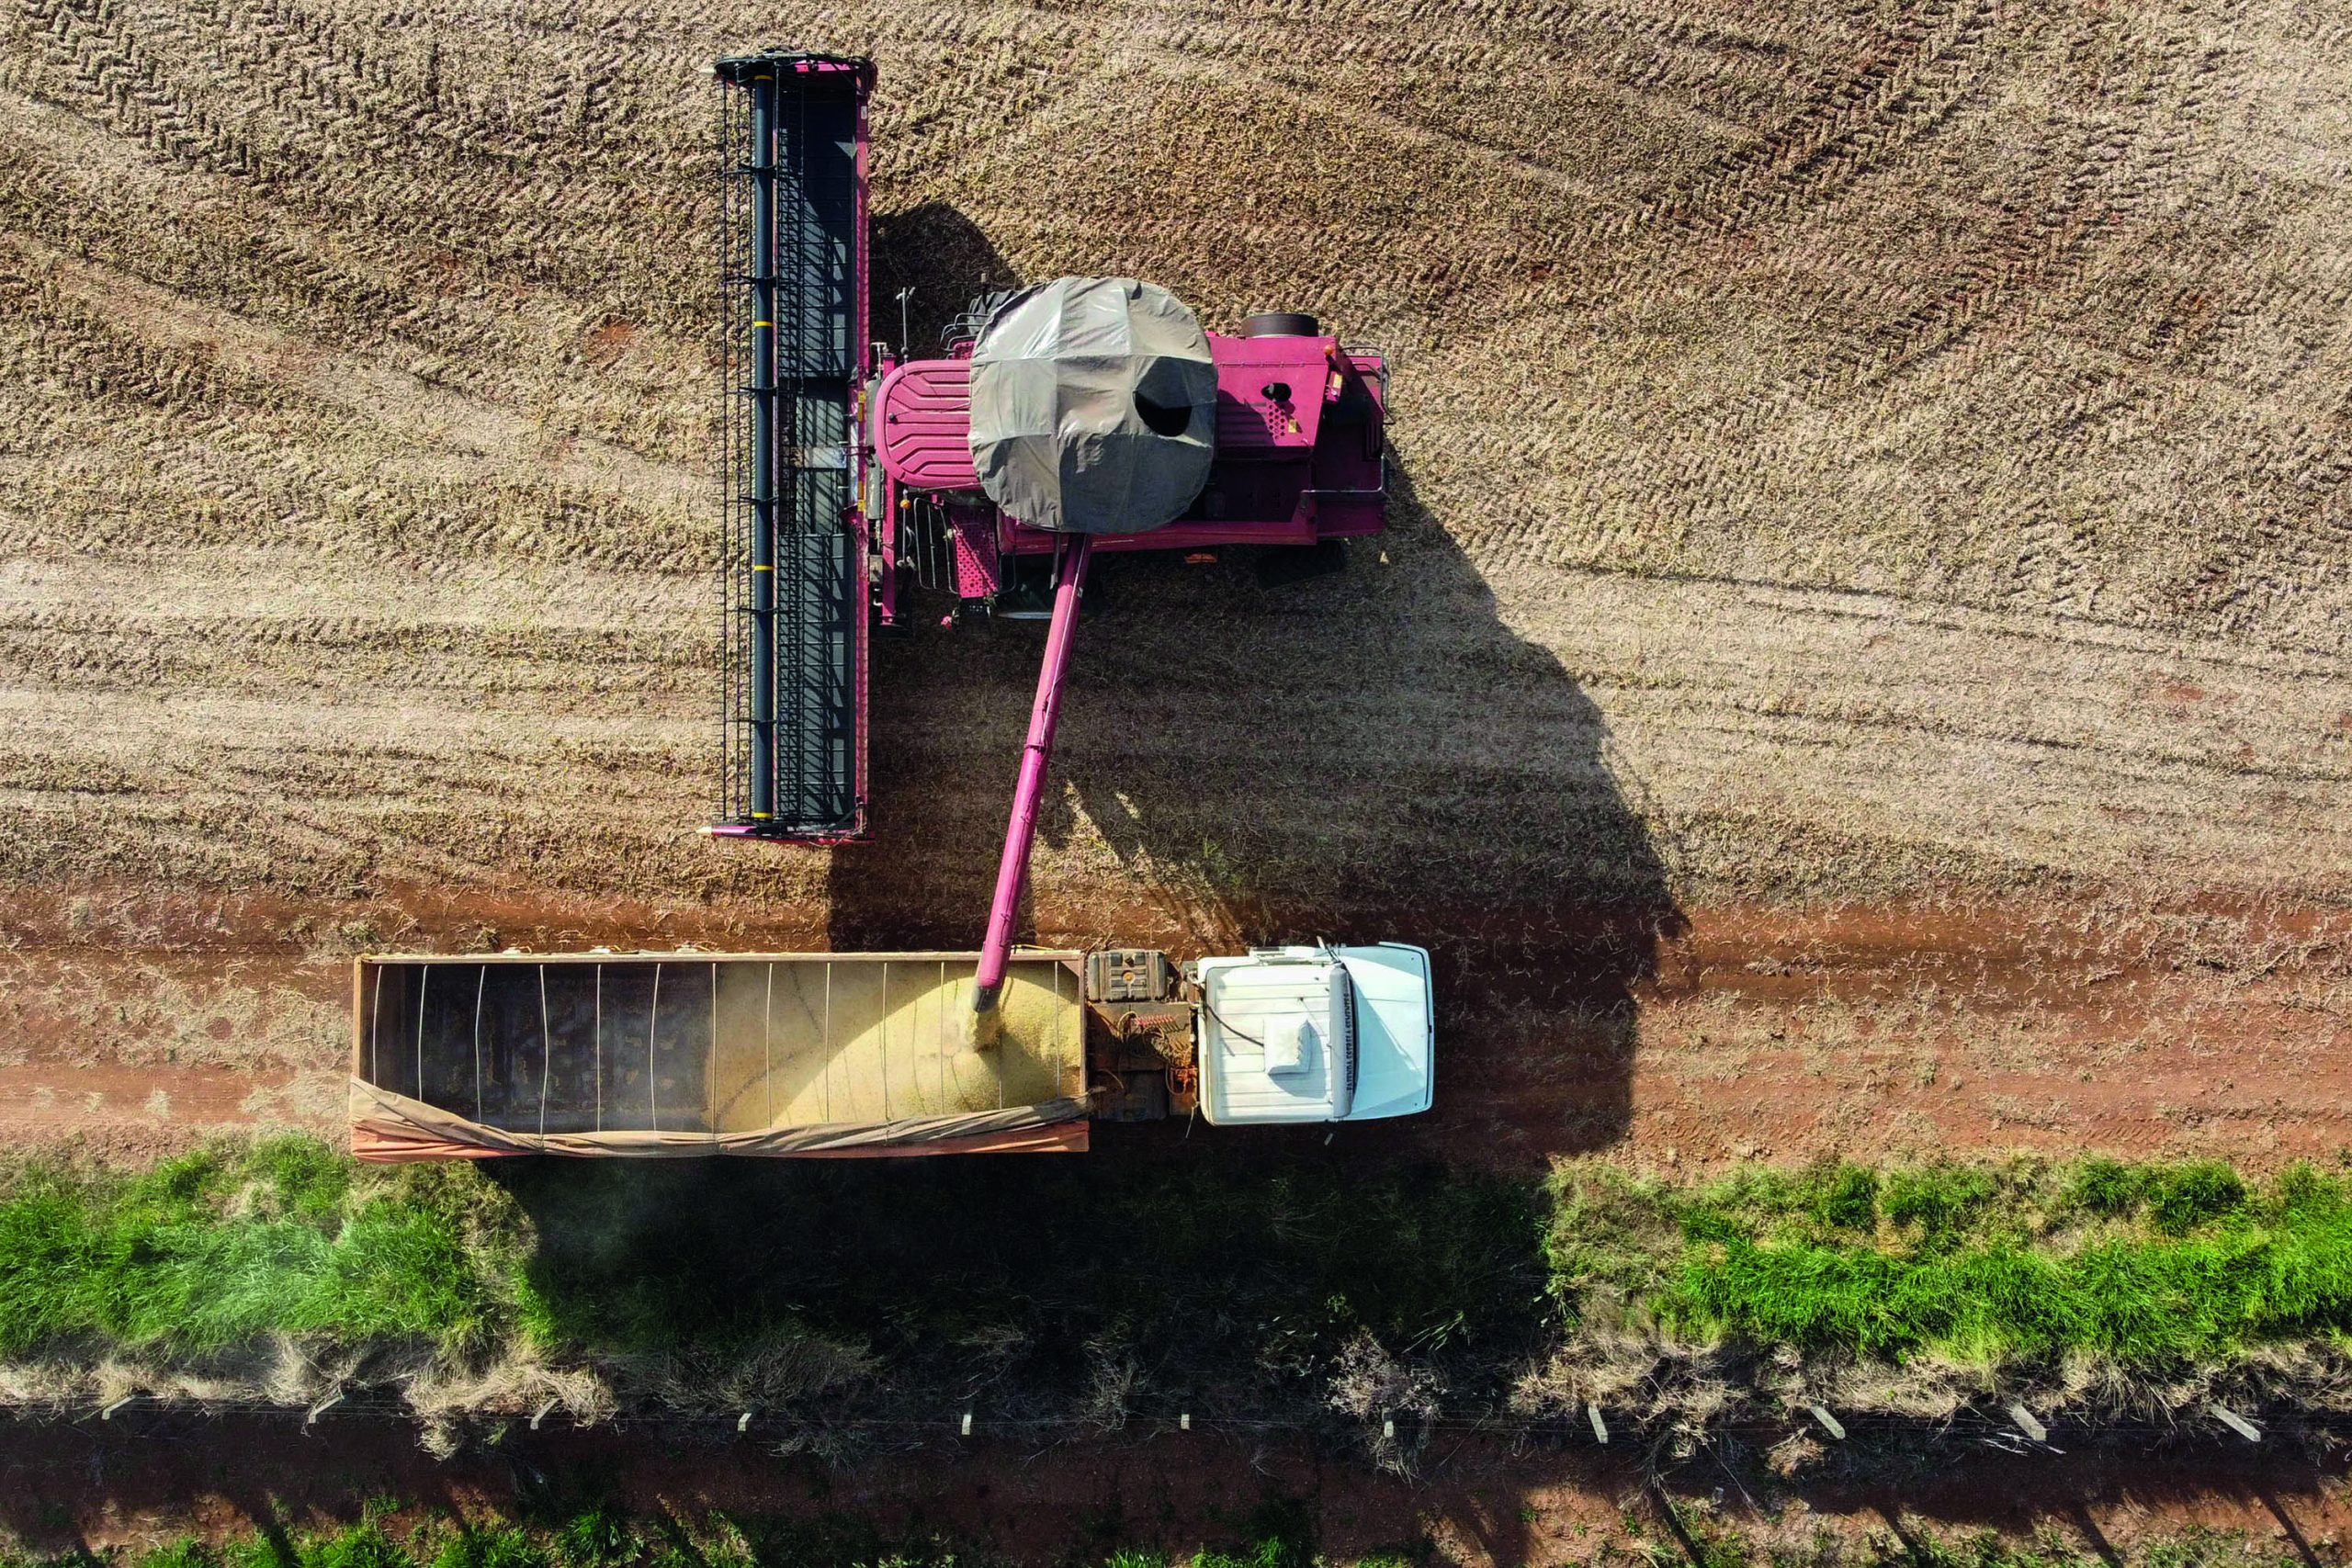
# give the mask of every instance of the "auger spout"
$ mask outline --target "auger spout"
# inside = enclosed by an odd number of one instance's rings
[[[1077,614],[1091,548],[1090,535],[1068,532],[1056,539],[1054,599],[1048,632],[981,954],[975,977],[973,1014],[983,1021],[978,1036],[984,1042],[1002,988],[1028,865],[1076,626]]]

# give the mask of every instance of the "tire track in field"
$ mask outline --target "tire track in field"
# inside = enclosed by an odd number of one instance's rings
[[[74,258],[23,237],[0,235],[0,244],[13,240],[19,265],[40,269],[62,294],[116,316],[135,311],[163,344],[244,367],[247,374],[347,410],[379,428],[503,467],[534,468],[550,480],[623,496],[654,511],[702,497],[708,480],[687,468],[654,462],[620,447],[576,436],[552,449],[533,422],[500,406],[284,333]]]
[[[114,875],[187,886],[244,886],[314,895],[388,878],[428,886],[590,888],[628,880],[650,896],[671,897],[721,860],[699,837],[700,792],[680,795],[673,781],[707,773],[708,728],[700,720],[632,728],[604,715],[548,721],[489,713],[423,725],[413,705],[373,696],[365,705],[323,694],[314,706],[239,697],[109,699],[117,731],[98,737],[74,733],[77,704],[0,690],[0,710],[12,715],[12,744],[0,748],[0,809],[17,829],[0,847],[0,875],[12,882]],[[557,767],[529,765],[551,749]]]
[[[1300,86],[1261,69],[1237,66],[1228,59],[1200,59],[1188,50],[1171,45],[1129,43],[1122,51],[1168,77],[1216,89],[1233,90],[1235,74],[1244,74],[1250,92],[1276,98],[1306,118],[1346,120],[1415,154],[1448,156],[1475,163],[1509,179],[1523,181],[1590,202],[1600,196],[1600,187],[1566,171],[1443,128],[1417,124],[1393,112],[1371,106],[1329,102],[1312,88]]]
[[[2276,337],[2283,322],[2327,319],[2307,280],[2341,272],[2312,256],[2255,277],[2224,230],[2245,186],[2228,188],[2223,118],[2259,91],[2238,76],[2244,50],[2234,32],[2245,6],[2191,10],[2186,36],[2167,22],[2161,50],[2106,33],[2044,34],[2030,47],[2045,61],[2055,44],[2098,67],[2056,122],[2068,151],[2046,166],[2028,157],[2017,181],[2050,194],[2022,201],[1951,268],[1902,279],[1914,303],[1892,315],[1869,311],[1788,378],[1737,381],[1683,428],[1638,454],[1645,466],[1664,470],[1651,493],[1675,499],[1682,527],[1732,532],[1759,502],[1723,484],[1724,474],[1781,460],[1766,444],[1791,426],[1833,420],[1859,436],[1915,423],[1972,381],[1995,381],[2039,339],[2081,364],[2073,402],[2041,433],[2024,423],[2014,468],[1982,495],[1991,548],[1953,585],[1929,593],[2148,625],[2194,625],[2204,616],[2313,649],[2341,649],[2344,620],[2332,591],[2351,557],[2326,506],[2306,512],[2308,486],[2282,476],[2328,471],[2292,434],[2263,421],[2293,455],[2228,455],[2267,501],[2234,504],[2237,484],[2199,509],[2198,536],[2148,542],[2206,549],[2205,587],[2178,593],[2146,571],[2118,573],[2118,532],[2098,516],[2109,496],[2066,492],[2098,472],[2104,436],[2212,424],[2224,359],[2256,329]],[[2088,314],[2115,307],[2119,270],[2142,255],[2174,265],[2186,329],[2146,345],[2079,342]],[[1501,563],[1523,549],[1567,564],[1602,563],[1561,536],[1556,510],[1514,505],[1480,556]],[[1831,205],[1809,217],[1813,264],[1836,266],[1835,239],[1902,214]],[[1940,152],[1879,172],[1871,186],[1901,193],[1895,173],[1933,176],[1969,151],[1950,145],[1963,123],[1949,116],[1936,126]],[[2041,394],[2020,394],[1993,427],[2033,418]],[[1979,141],[2000,128],[1972,106],[1964,133]],[[2246,531],[2262,515],[2303,518],[2303,525]],[[2312,438],[2323,450],[2338,439],[2323,415]],[[2166,443],[2146,438],[2147,462],[2161,462]],[[2222,483],[2221,453],[2199,453]],[[1796,570],[1785,581],[1822,581]]]
[[[2188,148],[2207,128],[2211,79],[2227,46],[2215,44],[2191,59],[2159,58],[2130,89],[2101,96],[2162,101],[2163,108],[2118,120],[2107,103],[2092,103],[2071,129],[2059,119],[2052,127],[2071,144],[2065,156],[2033,180],[2037,200],[2019,205],[1952,273],[1923,283],[1911,308],[1833,343],[1805,381],[1804,397],[1815,403],[1831,402],[1868,389],[1886,393],[1894,378],[1917,373],[1965,340],[1979,324],[2021,309],[2030,316],[2041,301],[2072,290],[2097,257],[2145,233],[2159,220],[2155,209],[2194,186],[2184,167]],[[2091,532],[2044,494],[2030,496],[2016,513],[2014,554],[2006,570],[2007,597],[2021,606],[2093,612],[2099,590]],[[2070,47],[2076,55],[2115,49],[2113,39],[2097,47],[2079,34]]]
[[[1664,232],[1692,240],[1721,240],[1731,233],[1822,200],[1898,146],[1937,124],[1983,75],[1982,50],[2005,15],[2000,0],[1920,0],[1904,10],[1868,59],[1849,73],[1815,85],[1806,109],[1758,141],[1730,152],[1692,179],[1679,184],[1617,220],[1617,238]]]
[[[1687,24],[1677,29],[1634,9],[1539,6],[1520,12],[1448,13],[1445,27],[1397,25],[1393,8],[1358,2],[1301,17],[1263,6],[1223,15],[1194,13],[1179,19],[1131,6],[1114,36],[1120,51],[1140,53],[1173,75],[1279,93],[1311,124],[1336,118],[1389,135],[1403,148],[1453,154],[1589,201],[1609,188],[1576,164],[1606,150],[1546,135],[1540,118],[1580,93],[1615,95],[1636,117],[1670,122],[1718,141],[1750,137],[1748,121],[1710,109],[1702,100],[1726,92],[1725,62],[1754,52],[1775,58],[1783,48]]]
[[[1559,315],[1593,315],[1708,287],[1706,277],[1760,229],[1780,232],[1826,208],[1864,176],[1941,125],[1994,68],[1987,49],[2009,17],[1998,0],[1923,0],[1905,8],[1858,64],[1824,68],[1807,87],[1800,111],[1664,191],[1555,243],[1565,253],[1590,243],[1597,253],[1518,293],[1499,312],[1491,342]],[[1806,401],[1803,375],[1746,385],[1705,412],[1703,425],[1684,431],[1678,446],[1685,494],[1716,493],[1722,505],[1736,507],[1707,449],[1758,438]],[[1523,558],[1565,565],[1544,507],[1516,507],[1481,540],[1480,558],[1502,567]]]
[[[434,347],[435,378],[470,378],[470,361],[513,335],[492,312],[465,309],[437,286],[435,256],[459,235],[503,226],[524,253],[501,261],[542,275],[535,287],[542,297],[609,291],[616,257],[588,254],[579,237],[619,228],[641,206],[643,176],[541,178],[516,196],[514,158],[453,168],[446,161],[392,180],[352,177],[361,148],[308,138],[300,125],[272,122],[277,130],[297,133],[274,164],[246,138],[223,156],[212,141],[183,136],[188,96],[147,52],[135,12],[68,1],[50,7],[51,27],[34,35],[58,70],[19,83],[69,104],[191,171],[217,175],[209,200],[191,212],[147,208],[134,222],[163,221],[219,257],[217,265],[179,269],[182,292],[233,302],[242,279],[286,299],[279,319],[329,320],[345,342],[382,343],[390,333]],[[669,276],[640,281],[636,297],[655,303],[699,299],[698,242],[628,250],[626,255],[670,257]],[[231,238],[216,231],[235,222],[240,198],[252,192],[311,213],[319,227],[291,238],[281,221]],[[116,258],[156,254],[136,228],[116,228],[81,247],[85,255]],[[669,175],[691,188],[688,202],[655,205],[693,223],[703,184],[671,160]],[[266,100],[277,89],[266,57],[245,68]],[[183,72],[220,54],[192,46],[171,52]],[[541,242],[559,232],[570,241],[562,265]],[[538,228],[537,239],[512,222],[518,200]],[[122,77],[141,84],[135,94],[114,90]],[[329,256],[367,258],[365,272]],[[191,90],[199,94],[220,85],[209,77]],[[320,90],[339,105],[351,94]]]
[[[2066,136],[2072,148],[2040,181],[2039,198],[1993,231],[1990,243],[1975,248],[1957,273],[1928,285],[1918,304],[1837,344],[1807,386],[1808,396],[1826,400],[1887,381],[1950,348],[1980,321],[2029,296],[2048,297],[2078,281],[2095,252],[2144,234],[2159,222],[2177,224],[2179,213],[2165,207],[2196,197],[2197,186],[2187,155],[2210,130],[2215,76],[2232,50],[2226,37],[2245,7],[2230,3],[2214,18],[2222,39],[2190,56],[2158,58],[2130,87],[2102,96],[2138,103],[2143,112],[2119,121],[2109,104],[2096,105]],[[2088,53],[2088,40],[2077,34],[2073,50]]]
[[[320,693],[350,684],[429,700],[436,697],[527,704],[533,716],[595,715],[624,700],[636,708],[699,709],[707,699],[707,639],[680,628],[540,627],[431,626],[286,615],[254,618],[194,615],[163,617],[60,609],[17,613],[0,607],[0,661],[31,672],[16,684],[53,690],[140,692],[161,686],[252,694]]]

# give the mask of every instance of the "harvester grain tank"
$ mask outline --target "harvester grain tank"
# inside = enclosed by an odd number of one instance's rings
[[[868,628],[905,625],[917,590],[951,596],[954,624],[987,617],[1047,620],[1043,659],[985,936],[972,953],[396,955],[361,960],[355,979],[354,1144],[364,1158],[474,1157],[500,1153],[858,1155],[1084,1147],[1089,1119],[1138,1120],[1195,1111],[1211,1122],[1334,1122],[1409,1114],[1430,1104],[1434,1044],[1429,954],[1409,944],[1283,947],[1173,966],[1157,951],[1015,952],[1013,937],[1088,568],[1097,553],[1253,546],[1321,552],[1384,525],[1386,364],[1377,350],[1344,344],[1306,314],[1265,311],[1220,335],[1167,291],[1136,278],[1062,278],[975,301],[937,358],[898,358],[869,339],[866,113],[875,71],[859,58],[772,51],[721,60],[726,326],[724,728],[718,836],[835,845],[868,835]]]

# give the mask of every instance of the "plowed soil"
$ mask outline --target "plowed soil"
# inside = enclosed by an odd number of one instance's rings
[[[711,58],[770,40],[875,54],[878,298],[911,283],[918,336],[983,286],[1078,271],[1149,276],[1227,326],[1249,308],[1306,309],[1396,356],[1394,527],[1331,579],[1261,588],[1247,563],[1114,562],[1083,639],[1034,897],[1036,936],[1208,946],[1317,931],[1428,941],[1445,959],[1445,1069],[1436,1113],[1367,1139],[1512,1167],[1589,1148],[1647,1163],[2018,1146],[2228,1153],[2259,1166],[2352,1146],[2346,894],[2352,886],[2352,36],[2324,6],[1912,0],[1830,7],[1655,0],[1582,6],[794,6],[25,0],[0,18],[0,1137],[162,1149],[228,1124],[334,1125],[347,955],[368,947],[703,941],[844,946],[977,938],[1037,649],[1029,631],[924,631],[880,648],[875,686],[877,843],[824,854],[702,840],[717,758]]]

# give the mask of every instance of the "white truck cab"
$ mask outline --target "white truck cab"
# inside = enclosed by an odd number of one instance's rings
[[[1365,1121],[1421,1112],[1432,1103],[1434,1047],[1433,992],[1428,950],[1395,942],[1368,946],[1293,946],[1253,950],[1245,956],[1202,958],[1185,965],[1185,977],[1198,987],[1197,1054],[1201,1112],[1212,1124],[1262,1124]]]

